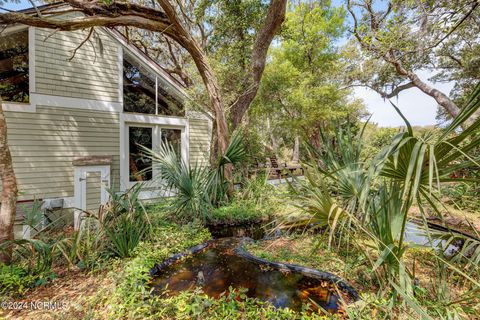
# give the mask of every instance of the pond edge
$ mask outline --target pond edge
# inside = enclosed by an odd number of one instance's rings
[[[286,263],[274,262],[261,258],[257,257],[249,252],[244,247],[245,243],[253,242],[254,240],[250,238],[241,238],[239,245],[235,250],[236,254],[243,258],[254,262],[258,264],[265,265],[275,269],[298,273],[312,278],[329,282],[335,284],[339,288],[346,293],[355,301],[361,300],[355,289],[343,279],[331,273],[298,265]],[[173,264],[182,259],[206,249],[214,240],[210,240],[206,242],[192,247],[181,253],[176,254],[151,268],[149,273],[151,277],[155,276],[163,269]]]

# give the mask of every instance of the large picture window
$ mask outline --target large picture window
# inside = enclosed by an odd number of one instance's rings
[[[142,66],[134,59],[125,53],[123,61],[123,85],[124,111],[129,112],[149,114],[159,115],[180,116],[184,116],[184,109],[182,104],[162,87],[160,79],[155,75]]]
[[[128,130],[128,149],[129,169],[128,174],[130,183],[151,181],[155,179],[156,174],[156,169],[150,158],[145,155],[145,149],[142,147],[155,150],[159,147],[161,143],[169,143],[178,156],[180,158],[184,156],[182,148],[182,140],[183,130],[179,128],[162,127],[157,125],[145,126],[132,124],[127,126]]]
[[[28,41],[28,29],[26,29],[21,31],[4,35],[0,37],[0,94],[3,100],[10,102],[29,103],[29,64]]]

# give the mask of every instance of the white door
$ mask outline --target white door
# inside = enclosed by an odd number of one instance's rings
[[[109,164],[104,166],[93,166],[75,167],[75,188],[74,192],[75,202],[74,224],[75,230],[79,229],[82,213],[88,212],[97,213],[100,206],[104,204],[108,201],[108,192],[107,190],[110,186],[110,168]]]

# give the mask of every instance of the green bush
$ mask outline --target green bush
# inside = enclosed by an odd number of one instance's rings
[[[277,320],[286,319],[302,319],[306,320],[315,319],[340,319],[340,316],[330,315],[327,316],[308,312],[309,311],[296,312],[290,309],[278,309],[269,304],[253,298],[246,297],[246,289],[241,289],[237,290],[230,288],[229,292],[215,299],[208,296],[199,289],[182,292],[178,295],[156,299],[154,311],[152,318],[159,319],[209,319],[213,320],[232,319],[273,319]]]
[[[231,224],[238,223],[259,221],[259,220],[268,218],[268,213],[264,210],[257,207],[254,203],[246,201],[236,201],[227,206],[222,207],[214,209],[208,217],[207,222],[214,224]]]
[[[0,264],[0,295],[18,296],[23,294],[30,288],[37,286],[43,285],[50,280],[55,277],[54,273],[50,271],[37,274],[33,274],[26,268],[22,266],[16,265],[10,265]]]
[[[212,167],[196,165],[192,166],[179,157],[171,145],[167,144],[161,144],[156,152],[144,147],[144,151],[147,157],[151,158],[153,163],[160,173],[158,178],[160,183],[164,186],[166,192],[173,195],[169,204],[169,210],[177,220],[190,221],[197,219],[205,221],[205,219],[212,208],[228,202],[228,196],[231,185],[224,173],[227,167],[236,165],[244,161],[245,157],[245,152],[242,142],[242,133],[239,131],[233,135],[229,145],[224,154],[217,159],[216,163]]]
[[[446,203],[455,205],[460,209],[465,209],[473,211],[480,211],[480,203],[478,200],[480,197],[480,185],[469,184],[461,182],[445,186],[442,190],[442,194],[445,198]]]
[[[117,260],[117,266],[110,275],[115,280],[115,287],[113,292],[109,292],[105,294],[105,303],[111,306],[112,318],[136,318],[140,319],[147,318],[152,311],[152,304],[154,300],[150,294],[151,290],[148,283],[150,279],[149,270],[157,263],[161,262],[172,255],[183,251],[186,249],[206,241],[211,237],[208,230],[196,224],[183,225],[183,226],[165,222],[152,222],[153,228],[152,232],[155,236],[149,241],[141,242],[134,251],[133,255],[134,257],[128,260]]]
[[[35,280],[33,276],[28,274],[27,270],[19,266],[13,265],[8,265],[0,264],[0,294],[21,294],[29,288]]]

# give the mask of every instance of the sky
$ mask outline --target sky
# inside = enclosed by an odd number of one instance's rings
[[[391,101],[396,104],[412,125],[416,125],[423,126],[436,124],[437,104],[435,100],[415,88],[411,88],[400,93],[398,97],[392,99]],[[369,113],[373,114],[370,122],[375,123],[382,127],[395,127],[405,125],[400,117],[395,111],[389,102],[381,98],[379,94],[367,88],[356,87],[354,90],[355,97],[363,99]],[[434,74],[426,70],[418,73],[418,75],[421,79],[434,86],[435,88],[448,95],[450,91],[453,87],[453,83],[440,83],[432,84],[426,80]],[[1,7],[13,10],[17,10],[32,7],[28,0],[20,0],[19,3],[5,2]],[[334,0],[332,5],[339,5],[343,4],[343,0]],[[380,2],[380,6],[386,2]],[[41,2],[36,1],[37,5]]]
[[[435,118],[437,113],[437,103],[433,98],[425,94],[415,87],[401,92],[398,96],[390,100],[396,105],[409,121],[411,125],[420,126],[433,125],[437,123]],[[362,98],[368,110],[372,115],[370,122],[375,123],[382,127],[394,127],[403,126],[404,122],[392,106],[389,100],[384,100],[378,93],[368,88],[356,87],[354,90],[355,97]],[[453,83],[437,83],[433,84],[425,80],[434,75],[428,71],[419,71],[418,76],[425,81],[447,95],[453,87]]]
[[[355,97],[362,98],[368,111],[372,116],[370,122],[375,123],[382,127],[394,127],[403,126],[404,122],[392,106],[390,101],[394,103],[401,111],[411,124],[417,126],[437,125],[436,117],[438,106],[437,102],[431,97],[422,92],[416,88],[411,88],[402,92],[396,97],[389,101],[384,99],[376,92],[368,88],[357,87],[353,89]],[[442,92],[448,96],[454,85],[454,82],[446,83],[433,83],[427,80],[435,75],[435,71],[423,70],[416,73],[420,79]],[[386,8],[388,1],[384,0],[374,1],[374,10],[381,10]],[[350,34],[347,32],[345,36],[336,44],[340,46],[348,40]],[[331,5],[338,6],[344,5],[345,0],[333,0]],[[352,25],[353,21],[349,13],[346,14],[346,23]]]
[[[3,0],[5,1],[0,1],[1,4],[0,7],[10,10],[20,10],[32,7],[31,3],[27,0],[21,0],[17,2],[9,0]],[[40,5],[42,4],[38,1],[34,1],[36,5]],[[4,12],[5,11],[0,11],[0,12]]]

